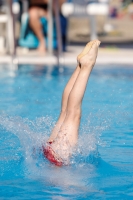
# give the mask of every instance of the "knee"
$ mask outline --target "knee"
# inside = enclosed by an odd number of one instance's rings
[[[72,108],[74,109],[71,109],[67,111],[67,115],[70,119],[78,121],[80,121],[81,115],[81,109],[79,108],[75,109],[77,108]]]
[[[30,8],[29,12],[30,20],[38,18],[38,11],[36,7],[32,7],[34,8]]]

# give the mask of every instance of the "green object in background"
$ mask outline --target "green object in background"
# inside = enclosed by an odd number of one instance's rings
[[[128,5],[132,3],[132,0],[123,0],[123,7],[127,7]]]

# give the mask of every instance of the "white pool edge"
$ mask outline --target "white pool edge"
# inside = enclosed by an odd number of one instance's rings
[[[33,57],[21,56],[16,56],[14,60],[13,60],[11,56],[4,56],[0,57],[0,64],[12,64],[10,63],[14,62],[18,64],[33,64],[54,65],[58,65],[58,60],[56,56],[38,57],[37,56]],[[96,63],[101,65],[104,64],[127,64],[133,66],[133,56],[128,57],[114,56],[116,57],[110,56],[99,56]],[[64,56],[60,59],[60,63],[63,65],[76,65],[77,63],[75,56],[71,57],[67,56]]]

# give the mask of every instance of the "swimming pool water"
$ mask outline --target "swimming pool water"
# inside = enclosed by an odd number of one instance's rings
[[[96,66],[92,72],[83,102],[82,109],[82,117],[79,135],[79,141],[76,151],[72,157],[70,166],[65,166],[61,168],[53,166],[43,157],[40,149],[41,145],[46,141],[57,118],[60,110],[61,97],[63,89],[74,69],[73,67],[63,67],[51,66],[51,67],[36,65],[20,65],[17,72],[11,71],[8,66],[1,66],[0,69],[0,199],[74,199],[78,200],[83,199],[133,199],[133,70],[132,66],[116,65]]]

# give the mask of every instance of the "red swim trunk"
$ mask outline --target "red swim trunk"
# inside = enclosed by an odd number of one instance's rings
[[[43,150],[43,153],[44,155],[49,161],[57,166],[62,166],[63,165],[63,161],[59,158],[50,145],[51,144],[53,143],[51,142],[49,142],[48,145],[44,146],[46,147],[42,146]]]

